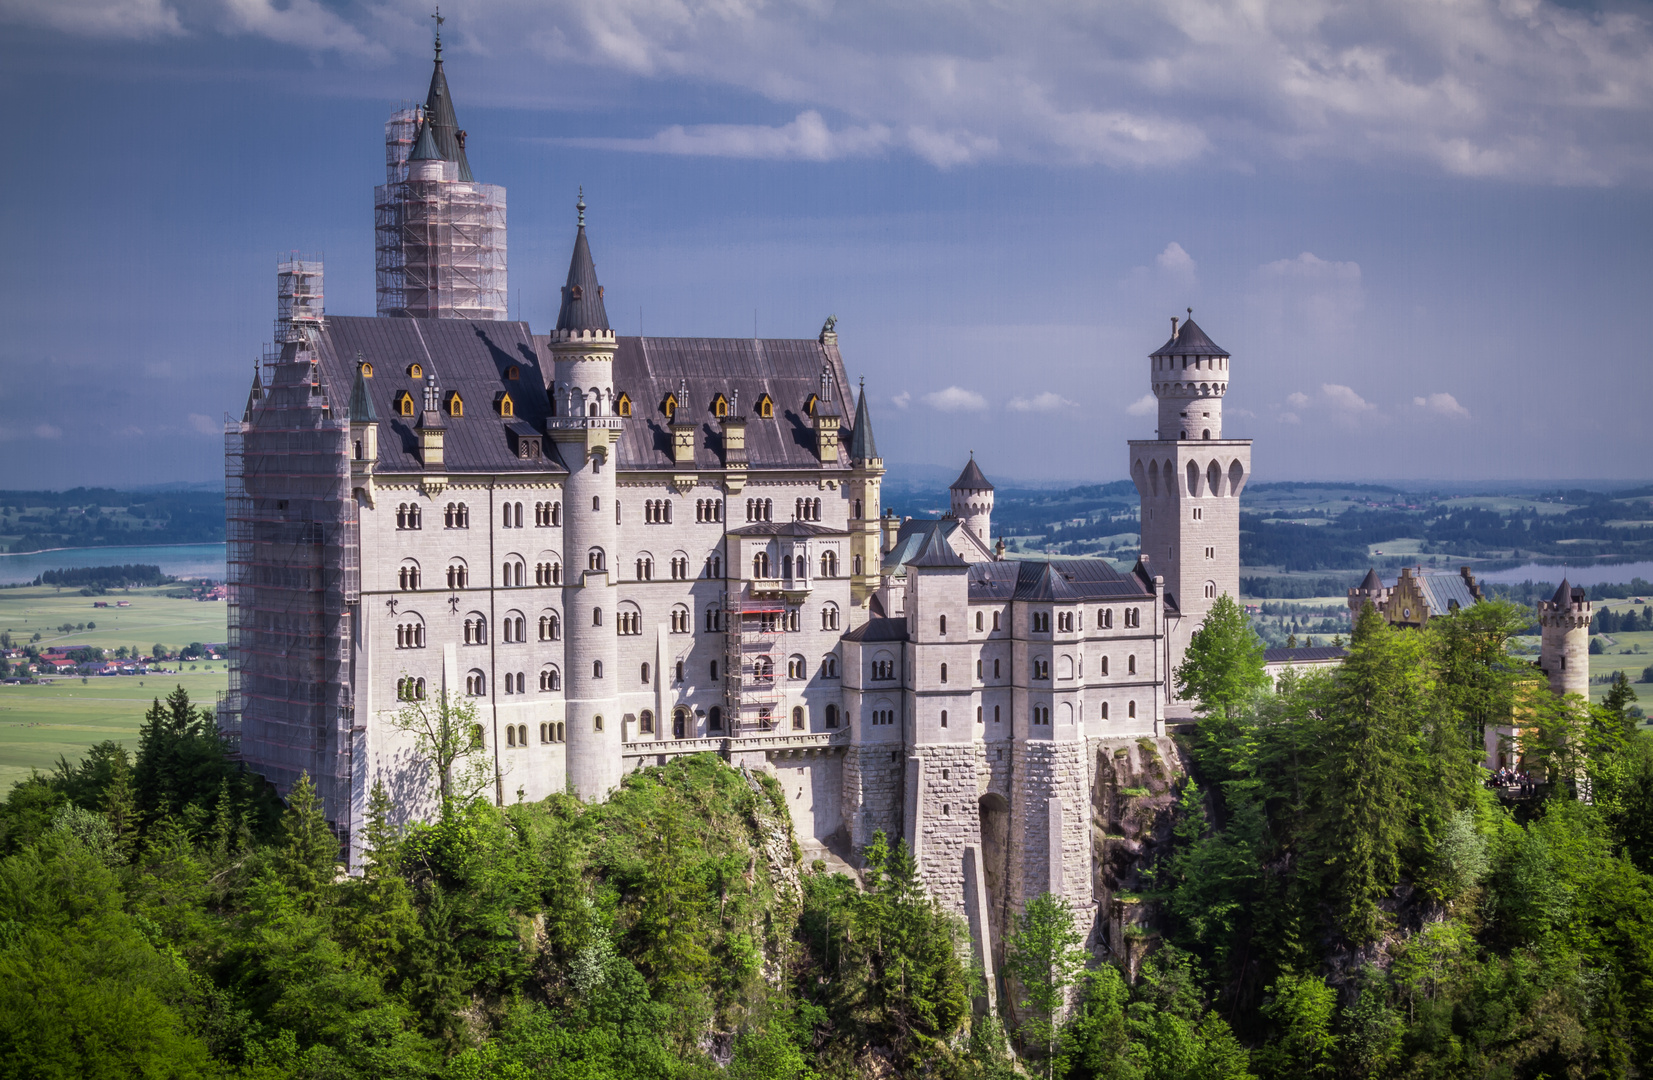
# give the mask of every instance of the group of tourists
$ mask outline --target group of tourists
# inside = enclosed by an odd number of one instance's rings
[[[1489,778],[1489,785],[1496,789],[1500,789],[1506,796],[1523,798],[1531,795],[1538,782],[1526,771],[1502,766]]]

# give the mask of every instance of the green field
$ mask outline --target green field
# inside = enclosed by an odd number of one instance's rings
[[[0,686],[0,792],[8,791],[14,782],[26,778],[31,769],[49,770],[61,754],[73,762],[93,744],[109,738],[118,741],[135,751],[144,712],[156,696],[163,697],[178,685],[183,685],[197,704],[215,705],[217,694],[226,688],[227,678],[223,663],[218,663],[183,672],[134,676],[51,679],[39,685]]]
[[[146,655],[157,642],[176,649],[194,642],[210,643],[226,641],[226,606],[222,601],[210,602],[167,598],[168,587],[112,591],[105,596],[87,597],[74,590],[61,590],[43,586],[0,589],[0,628],[9,631],[15,645],[25,644],[35,632],[41,633],[40,648],[57,645],[106,647],[138,646]],[[64,633],[57,628],[66,623],[80,624],[94,622],[96,628]],[[132,606],[120,609],[114,605],[121,600],[129,600]],[[109,608],[93,608],[94,602],[108,602]]]
[[[52,679],[36,686],[0,686],[0,793],[33,769],[48,770],[61,754],[74,761],[90,744],[113,738],[135,749],[137,732],[150,701],[181,683],[198,703],[212,706],[228,681],[222,661],[185,663],[182,674]],[[137,647],[146,655],[157,642],[175,650],[192,642],[223,642],[226,638],[225,603],[170,599],[161,588],[115,592],[95,598],[47,587],[0,589],[0,629],[9,630],[15,644],[22,645],[39,631],[39,646]],[[63,623],[96,622],[96,628],[64,633],[56,629]],[[110,608],[92,608],[94,600],[109,601]],[[112,606],[121,599],[132,601],[129,609]]]

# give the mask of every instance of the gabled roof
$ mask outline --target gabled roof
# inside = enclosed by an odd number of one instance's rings
[[[1150,357],[1163,357],[1193,355],[1203,356],[1230,357],[1228,353],[1215,344],[1194,321],[1190,314],[1189,318],[1181,324],[1176,333],[1159,349],[1152,353]]]
[[[867,397],[863,382],[860,388],[852,430],[849,449],[851,460],[871,460],[879,457],[874,437],[867,405]]]
[[[603,299],[601,287],[598,281],[585,230],[583,192],[578,203],[579,218],[576,239],[566,282],[561,292],[561,304],[556,325],[556,330],[610,330]]]
[[[957,480],[952,484],[950,490],[994,490],[992,485],[987,480],[974,459],[972,454],[969,461]]]
[[[983,562],[971,564],[969,574],[969,593],[971,601],[1010,600],[1037,602],[1070,603],[1101,601],[1147,601],[1153,598],[1151,582],[1147,587],[1133,574],[1121,574],[1103,559],[1073,559],[1054,562],[1044,560]]]
[[[443,160],[456,162],[458,167],[458,179],[467,182],[474,181],[461,140],[452,98],[444,73],[440,44],[438,41],[432,77],[424,111],[426,119],[425,126],[431,130],[436,150]]]
[[[955,518],[938,518],[934,519],[908,519],[899,527],[894,545],[881,559],[881,573],[899,576],[905,574],[905,567],[925,550],[930,542],[933,534],[939,534],[945,541],[961,523]]]
[[[906,565],[911,568],[938,568],[953,569],[965,567],[966,563],[948,543],[943,530],[936,529],[930,531],[927,541],[917,556],[909,560]]]

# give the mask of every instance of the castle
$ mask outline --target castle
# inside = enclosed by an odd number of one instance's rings
[[[1142,496],[1142,556],[1127,573],[1102,560],[1013,560],[991,541],[994,488],[972,457],[951,489],[951,513],[936,520],[900,520],[885,511],[868,393],[853,392],[832,320],[809,339],[704,339],[619,336],[608,319],[581,198],[555,326],[542,334],[507,319],[473,272],[480,244],[401,244],[376,318],[324,314],[321,265],[296,258],[279,266],[276,341],[257,369],[244,413],[226,429],[232,683],[219,717],[247,765],[286,791],[302,772],[312,777],[355,865],[360,859],[369,791],[383,781],[404,818],[431,813],[430,784],[409,736],[390,722],[401,708],[448,693],[472,702],[491,769],[490,796],[503,803],[567,790],[600,801],[632,769],[703,751],[780,779],[801,840],[851,858],[878,830],[909,841],[927,887],[968,919],[987,968],[1006,913],[1048,889],[1093,919],[1097,908],[1091,805],[1100,757],[1122,743],[1163,736],[1173,668],[1216,597],[1239,594],[1238,504],[1250,470],[1250,441],[1224,438],[1221,419],[1230,359],[1189,317],[1148,360],[1159,408],[1157,438],[1130,441],[1127,466]],[[476,200],[439,54],[430,97],[411,134],[397,117],[387,129],[390,182],[376,200],[381,224]]]

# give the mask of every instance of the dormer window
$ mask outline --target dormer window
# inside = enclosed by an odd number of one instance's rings
[[[632,416],[633,412],[631,400],[628,395],[622,392],[619,396],[616,403],[616,411],[619,416],[628,418]]]
[[[520,380],[520,370],[518,366],[514,365],[509,365],[504,372],[504,378],[509,381],[516,381]]]
[[[729,405],[727,400],[722,394],[718,394],[712,404],[712,411],[715,416],[721,418],[729,416]]]
[[[582,287],[577,284],[570,287],[570,295],[572,300],[577,301],[581,300],[583,296]]]
[[[407,374],[410,378],[417,379],[423,379],[423,373],[422,366],[417,363],[411,363],[407,370]]]
[[[464,404],[461,396],[456,390],[449,393],[446,404],[447,411],[450,416],[457,417],[463,417]]]
[[[395,402],[395,409],[399,415],[410,417],[415,415],[415,403],[413,397],[404,389],[398,395]]]
[[[371,363],[363,361],[360,366],[360,371],[363,378],[372,378],[374,373]]]
[[[813,417],[816,413],[816,411],[819,401],[819,397],[815,394],[811,394],[804,405],[804,410],[805,414]]]
[[[503,417],[514,417],[514,402],[510,394],[507,392],[500,395],[497,402],[498,413]]]
[[[678,406],[678,402],[674,394],[668,394],[662,406],[663,411],[668,420],[673,419],[676,410]]]
[[[769,395],[766,393],[759,398],[757,405],[757,411],[760,418],[773,418],[774,412],[774,407],[773,402]]]

